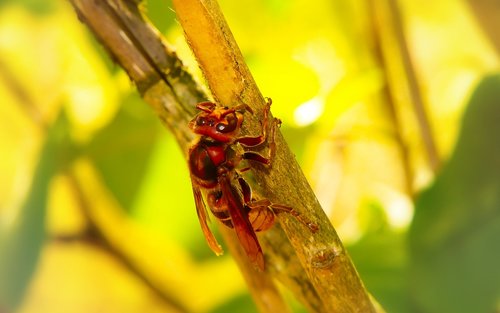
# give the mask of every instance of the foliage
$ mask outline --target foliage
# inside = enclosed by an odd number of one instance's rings
[[[415,299],[422,311],[429,312],[442,312],[446,311],[461,312],[493,312],[500,293],[499,281],[500,275],[497,265],[500,260],[500,250],[496,246],[496,239],[500,234],[500,196],[498,192],[500,185],[500,145],[491,135],[499,132],[500,110],[498,103],[500,80],[500,75],[485,77],[475,90],[467,107],[462,124],[462,130],[453,155],[431,187],[422,194],[416,205],[416,211],[410,234],[410,245],[411,257],[410,278],[415,288]]]
[[[445,0],[423,6],[412,1],[400,1],[404,32],[443,167],[434,173],[426,158],[426,153],[408,94],[395,40],[384,25],[374,26],[369,8],[364,2],[347,3],[340,1],[247,1],[219,1],[255,79],[265,95],[273,97],[273,113],[283,120],[282,131],[310,180],[319,199],[345,243],[366,286],[388,312],[492,312],[500,310],[498,229],[500,177],[500,146],[494,136],[499,132],[500,116],[497,103],[500,77],[487,74],[498,70],[498,54],[476,21],[467,3]],[[184,155],[139,97],[126,77],[77,19],[68,2],[48,1],[0,1],[0,113],[0,304],[1,312],[91,312],[101,310],[109,312],[215,312],[254,311],[239,273],[229,256],[214,258],[206,246],[196,218]],[[181,57],[195,74],[199,72],[166,1],[150,0],[143,4],[144,12],[178,49]],[[376,55],[376,32],[382,35],[381,51],[391,60],[387,65]],[[389,117],[388,102],[395,103],[399,126]],[[384,97],[387,80],[393,97]]]

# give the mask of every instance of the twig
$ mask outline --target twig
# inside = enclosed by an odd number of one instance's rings
[[[87,223],[87,228],[92,238],[105,250],[113,256],[141,281],[161,299],[166,306],[178,312],[189,312],[188,308],[180,301],[168,293],[166,292],[146,275],[135,262],[127,257],[107,236],[100,225],[96,221],[90,209],[90,205],[87,200],[87,195],[85,195],[80,184],[81,184],[70,170],[66,174],[72,190],[80,208]]]
[[[34,123],[38,127],[42,130],[46,131],[48,126],[46,124],[44,120],[41,112],[27,92],[21,85],[4,62],[0,59],[0,79],[3,79],[4,84],[12,93],[17,100],[21,107],[27,115]]]
[[[238,265],[243,276],[249,288],[250,293],[255,302],[259,312],[267,313],[279,312],[288,313],[291,311],[281,295],[272,278],[268,273],[256,271],[253,264],[252,265],[241,247],[234,231],[226,227],[219,224],[219,228],[232,255]]]
[[[435,173],[439,168],[440,164],[440,160],[435,142],[433,136],[432,127],[431,127],[420,90],[418,80],[410,54],[408,46],[405,38],[403,22],[402,22],[399,8],[396,0],[388,0],[388,9],[389,17],[391,20],[396,39],[401,56],[403,65],[406,75],[411,101],[418,123],[421,135],[425,148],[430,167]]]
[[[388,80],[390,62],[389,58],[384,52],[382,40],[384,28],[383,25],[383,19],[380,15],[379,3],[375,0],[368,0],[368,9],[374,40],[374,46],[373,48],[376,61],[384,68],[386,76],[386,82],[384,85],[382,92],[383,101],[387,105],[389,116],[394,128],[394,138],[399,148],[403,167],[406,193],[411,198],[413,198],[413,171],[411,166],[409,149],[407,144],[404,139],[403,132],[404,130],[399,117],[397,107],[397,100],[396,91],[394,90],[395,86],[391,84],[389,78]]]
[[[476,17],[477,22],[479,23],[481,27],[484,32],[488,37],[495,48],[498,55],[500,55],[500,35],[498,31],[500,28],[500,3],[495,0],[468,0],[466,1],[472,10]]]
[[[93,32],[110,54],[128,74],[130,78],[136,85],[143,98],[149,103],[164,124],[172,131],[183,151],[187,151],[187,147],[194,137],[186,125],[194,114],[194,107],[197,102],[207,99],[184,68],[173,50],[163,42],[158,32],[148,23],[144,20],[136,5],[133,1],[117,0],[92,1],[88,0],[70,0],[74,7],[79,17]]]

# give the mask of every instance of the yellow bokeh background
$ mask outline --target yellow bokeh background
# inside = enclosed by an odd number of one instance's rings
[[[30,270],[21,291],[11,290],[5,277],[0,277],[0,312],[24,312],[255,312],[243,280],[230,256],[215,258],[206,246],[196,216],[184,154],[137,94],[133,84],[77,17],[69,2],[52,0],[42,1],[0,1],[0,240],[0,248],[9,246],[8,241],[25,231],[23,221],[40,209],[43,219],[30,222],[43,228],[43,240],[34,249],[36,258],[18,266],[19,271]],[[273,98],[273,114],[283,121],[282,131],[301,165],[325,211],[347,246],[355,245],[382,222],[393,234],[405,235],[412,223],[416,196],[435,181],[436,173],[429,164],[398,56],[390,29],[381,30],[385,36],[382,44],[394,66],[383,67],[373,52],[374,39],[369,7],[366,3],[324,0],[306,1],[238,1],[220,0],[220,5],[262,93]],[[461,119],[471,94],[482,77],[499,69],[498,53],[466,1],[443,0],[430,3],[399,1],[405,36],[441,163],[445,164],[453,153],[461,127]],[[176,49],[181,59],[199,81],[204,81],[167,1],[151,0],[142,4],[143,11]],[[386,103],[380,96],[387,83],[393,88],[401,128],[396,128],[388,116]],[[373,293],[386,308],[401,308],[382,287]],[[400,135],[408,152],[406,170],[395,132]],[[47,188],[46,197],[37,198],[41,186]],[[299,312],[305,310],[291,298],[292,307]],[[61,111],[64,116],[61,128],[53,127],[61,120]]]

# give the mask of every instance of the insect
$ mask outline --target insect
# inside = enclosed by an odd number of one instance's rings
[[[209,220],[207,209],[226,226],[235,230],[238,239],[249,259],[257,267],[264,270],[264,258],[256,233],[270,228],[275,223],[275,214],[285,212],[292,215],[305,225],[314,233],[318,227],[292,208],[281,204],[276,204],[265,198],[257,199],[252,194],[252,189],[241,173],[249,169],[252,161],[270,166],[275,150],[274,138],[276,129],[282,121],[274,118],[270,121],[269,113],[272,100],[268,98],[263,114],[262,129],[260,134],[256,136],[239,136],[245,110],[252,113],[246,105],[241,105],[233,108],[223,107],[211,102],[202,102],[197,105],[199,112],[189,124],[190,129],[199,136],[189,150],[188,159],[197,214],[205,237],[209,246],[216,255],[221,255],[223,251],[207,224]],[[272,127],[269,146],[269,156],[265,156],[249,149],[255,148],[268,141],[268,126]],[[249,160],[247,167],[242,168],[240,163],[245,160]]]

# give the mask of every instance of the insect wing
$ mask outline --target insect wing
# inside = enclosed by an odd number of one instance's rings
[[[261,247],[256,236],[256,235],[248,218],[244,211],[243,205],[240,197],[237,191],[228,181],[222,184],[223,192],[227,199],[230,217],[239,241],[246,253],[252,263],[262,270],[264,269],[264,259]]]
[[[200,222],[201,227],[207,242],[212,251],[218,256],[223,254],[222,248],[219,244],[208,226],[207,222],[209,219],[207,213],[206,207],[204,202],[202,196],[200,189],[193,184],[193,191],[195,202],[198,218]]]

